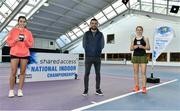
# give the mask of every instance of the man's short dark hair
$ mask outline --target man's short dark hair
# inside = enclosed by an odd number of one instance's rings
[[[94,18],[93,19],[92,18],[90,22],[95,21],[99,22],[98,21],[98,20]]]

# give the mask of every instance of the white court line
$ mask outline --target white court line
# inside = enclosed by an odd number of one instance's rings
[[[113,101],[126,97],[140,92],[143,90],[141,90],[137,92],[132,92],[122,95],[109,99],[99,102],[89,105],[85,106],[72,110],[73,111],[80,111],[90,108],[100,105]],[[166,82],[153,86],[147,88],[147,90],[162,86],[170,83],[178,81],[178,79],[176,79]]]
[[[104,75],[104,72],[102,76],[104,77],[108,77],[117,79],[121,78],[119,79],[125,79],[132,80],[133,79],[134,81],[134,78],[129,76],[115,75],[107,75],[112,73],[105,73]],[[95,73],[90,74],[93,75],[95,75]],[[83,75],[82,72],[81,74]]]
[[[92,101],[90,102],[93,104],[97,103],[98,102]]]
[[[2,78],[6,77],[10,77],[9,76],[0,76],[0,78],[3,77]]]

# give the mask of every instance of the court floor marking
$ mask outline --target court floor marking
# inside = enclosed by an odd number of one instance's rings
[[[80,111],[94,107],[100,105],[113,101],[120,99],[125,97],[130,96],[137,93],[142,92],[142,90],[141,90],[137,92],[132,92],[122,95],[112,98],[99,102],[85,106],[75,109],[71,110],[74,111]],[[148,90],[162,86],[168,84],[178,81],[178,79],[176,79],[166,82],[156,85],[149,87],[146,89]]]
[[[100,76],[107,77],[115,79],[123,79],[130,80],[134,80],[134,77],[133,76],[129,76],[119,75],[107,75],[111,73],[106,74],[108,73],[105,74],[104,72],[103,75]],[[170,80],[168,79],[165,79],[161,80],[161,82],[166,82]],[[95,75],[95,73],[92,73],[92,75]],[[78,79],[79,79],[79,78],[78,77]],[[141,78],[140,79],[141,81]]]
[[[124,79],[133,80],[134,78],[130,76],[118,75],[108,75],[111,73],[102,73],[101,76],[104,77],[108,77],[117,79],[121,78],[119,79]],[[90,76],[94,76],[95,74],[96,73],[91,73]],[[85,75],[83,73],[79,73],[81,75]]]
[[[8,76],[0,76],[0,78],[6,78],[10,76]]]
[[[121,79],[134,80],[133,74],[132,76],[125,76],[125,75],[114,75],[115,73],[101,73],[102,78],[104,76],[104,77],[110,77],[110,78],[118,79],[121,78]],[[166,82],[166,81],[169,81],[169,79],[163,79],[163,80],[161,80],[161,82]],[[95,75],[95,73],[92,73],[90,74],[91,77],[92,75],[94,76]],[[84,75],[84,73],[79,73],[79,75],[81,75],[81,76]],[[149,77],[148,75],[147,77]],[[141,75],[139,74],[139,75]],[[141,77],[141,76],[140,76]],[[79,79],[79,78],[78,78]],[[141,78],[140,78],[141,79]]]

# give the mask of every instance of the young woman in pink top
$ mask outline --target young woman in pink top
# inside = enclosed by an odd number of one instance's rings
[[[7,42],[10,48],[11,64],[11,68],[10,83],[10,89],[8,97],[14,97],[14,91],[15,79],[18,67],[19,62],[20,64],[20,69],[19,84],[17,96],[22,97],[23,95],[23,94],[22,90],[25,78],[25,76],[26,66],[28,62],[28,58],[30,55],[30,53],[29,48],[33,46],[33,37],[31,32],[26,28],[25,29],[26,22],[26,18],[24,16],[20,16],[18,19],[18,25],[11,30],[8,35]]]

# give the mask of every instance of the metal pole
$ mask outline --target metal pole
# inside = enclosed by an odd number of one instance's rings
[[[141,0],[139,0],[140,10],[141,12],[142,8],[142,4]]]
[[[0,64],[2,61],[2,48],[0,48]]]
[[[154,70],[154,65],[153,60],[152,60],[151,73],[151,78],[153,78]]]
[[[154,52],[154,38],[155,34],[154,32],[153,41],[153,45],[152,56],[152,60],[151,73],[151,78],[153,78],[154,70],[154,63],[153,58],[154,54],[153,50]]]
[[[155,4],[154,0],[152,0],[152,11],[154,14],[154,2]]]
[[[168,13],[169,11],[169,0],[167,0],[167,6],[166,15],[170,14]]]

